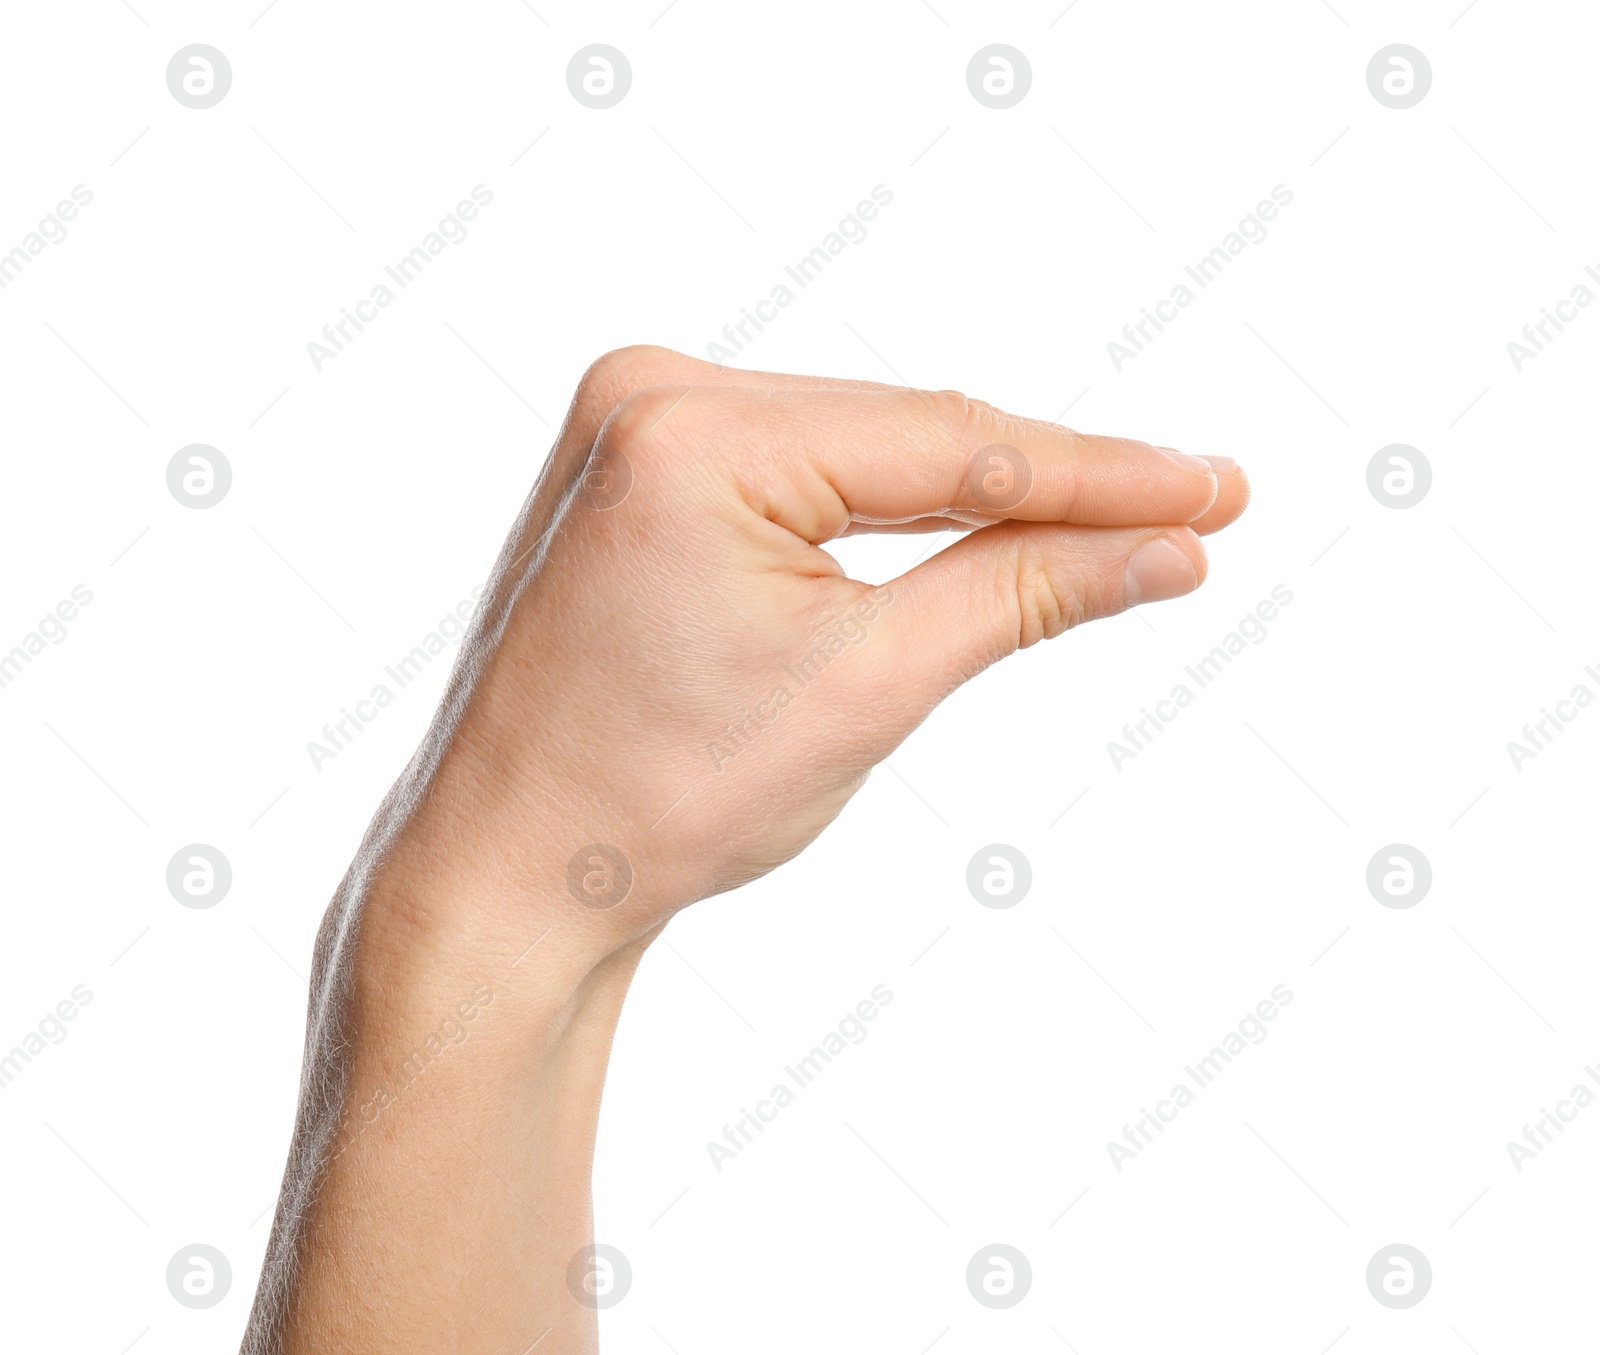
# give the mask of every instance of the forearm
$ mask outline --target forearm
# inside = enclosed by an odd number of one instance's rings
[[[539,1351],[562,1355],[596,1349],[595,1314],[569,1288],[568,1264],[591,1240],[590,1172],[601,1087],[621,1002],[647,939],[612,948],[592,940],[571,902],[470,869],[494,864],[490,847],[458,854],[450,870],[431,870],[408,838],[371,878],[354,877],[329,913],[319,951],[299,1124],[245,1355],[298,1355],[302,1352],[522,1351],[543,1336]],[[562,874],[539,870],[558,889]]]

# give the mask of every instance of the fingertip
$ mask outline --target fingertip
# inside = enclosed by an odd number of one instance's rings
[[[1228,526],[1243,514],[1251,499],[1251,485],[1245,472],[1231,457],[1206,458],[1215,464],[1219,488],[1217,496],[1209,508],[1197,518],[1190,519],[1188,525],[1198,533],[1209,534]]]
[[[1128,607],[1182,596],[1195,590],[1203,582],[1206,571],[1205,552],[1197,537],[1186,529],[1179,529],[1148,538],[1134,549],[1125,565],[1123,595],[1124,605]]]
[[[1183,453],[1174,448],[1152,444],[1155,451],[1185,469],[1202,473],[1209,484],[1209,495],[1202,504],[1189,514],[1186,521],[1196,521],[1205,516],[1215,505],[1221,492],[1221,478],[1218,467],[1214,466],[1211,459]]]

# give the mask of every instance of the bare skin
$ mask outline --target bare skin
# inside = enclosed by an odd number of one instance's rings
[[[300,1111],[274,1230],[243,1351],[248,1355],[415,1352],[574,1355],[598,1349],[596,1310],[584,1300],[595,1129],[610,1045],[627,987],[645,949],[678,909],[761,876],[801,851],[943,697],[1001,657],[1088,620],[1193,590],[1207,574],[1201,539],[1244,511],[1249,486],[1230,460],[1204,460],[1008,415],[958,394],[730,370],[656,348],[609,353],[586,373],[546,467],[508,538],[429,735],[381,807],[324,921],[316,950]],[[850,532],[946,530],[968,534],[881,589],[847,578],[823,545]]]

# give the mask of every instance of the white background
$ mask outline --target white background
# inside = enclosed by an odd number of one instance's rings
[[[0,251],[18,244],[77,183],[95,199],[0,295],[5,446],[0,651],[82,584],[94,600],[0,695],[0,816],[6,838],[0,1051],[19,1041],[79,983],[94,1000],[0,1095],[0,1321],[8,1349],[217,1352],[238,1342],[265,1242],[292,1121],[313,929],[371,813],[418,740],[446,674],[438,663],[320,772],[305,747],[484,577],[585,364],[608,347],[648,340],[698,354],[879,183],[894,201],[738,362],[963,390],[1016,411],[1241,460],[1256,490],[1247,518],[1212,543],[1212,578],[1197,596],[1094,626],[1014,659],[951,698],[797,863],[681,917],[645,961],[616,1041],[595,1176],[599,1235],[631,1258],[634,1288],[602,1321],[612,1350],[1135,1351],[1479,1351],[1569,1348],[1590,1329],[1600,1108],[1585,1112],[1519,1174],[1505,1148],[1600,1060],[1593,952],[1593,707],[1517,771],[1505,745],[1600,660],[1592,603],[1596,312],[1585,312],[1519,374],[1505,345],[1600,264],[1591,141],[1600,22],[1589,5],[1452,0],[1217,3],[723,3],[344,5],[86,1],[5,8]],[[848,1052],[719,1174],[705,1146],[878,983],[895,999]],[[1105,346],[1280,183],[1295,195],[1268,233],[1120,373]],[[305,347],[480,182],[495,199],[447,253],[319,374]],[[1146,751],[1117,770],[1105,745],[1280,583],[1294,602]],[[1279,983],[1294,1002],[1156,1141],[1119,1173],[1105,1147]],[[963,1282],[969,1256],[997,1241],[1029,1256],[1033,1291],[1007,1312],[979,1307]],[[221,906],[186,910],[165,889],[167,860],[188,842],[216,844],[235,873]],[[227,1299],[199,1313],[168,1296],[167,1259],[193,1241],[220,1247],[234,1268]],[[592,41],[626,52],[634,86],[618,107],[594,112],[568,94],[567,59]],[[1421,1305],[1392,1312],[1367,1293],[1368,1258],[1395,1241],[1421,1248],[1435,1276]],[[166,90],[167,59],[193,41],[227,53],[234,85],[215,108],[185,109]],[[980,908],[964,883],[968,859],[994,841],[1028,855],[1033,889],[1014,909]],[[994,41],[1026,52],[1033,88],[1012,110],[985,109],[966,90],[968,58]],[[234,470],[229,497],[204,512],[174,502],[164,468],[190,442],[220,447]],[[1435,882],[1418,907],[1380,908],[1364,884],[1370,857],[1396,841],[1426,854]],[[1409,111],[1380,106],[1365,84],[1370,56],[1399,41],[1428,55],[1433,88]],[[1385,508],[1365,483],[1372,454],[1397,441],[1423,450],[1434,486],[1417,508]],[[899,573],[928,543],[905,537],[845,549],[864,577]]]

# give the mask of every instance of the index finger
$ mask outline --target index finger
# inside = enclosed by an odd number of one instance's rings
[[[1218,475],[1207,461],[1140,441],[1083,434],[1051,423],[1015,416],[953,392],[928,392],[905,389],[763,389],[712,387],[662,392],[664,402],[685,401],[663,428],[690,417],[700,444],[727,449],[750,499],[765,515],[815,544],[835,537],[853,521],[892,524],[952,510],[1088,526],[1150,526],[1188,523],[1202,516],[1218,498]]]

